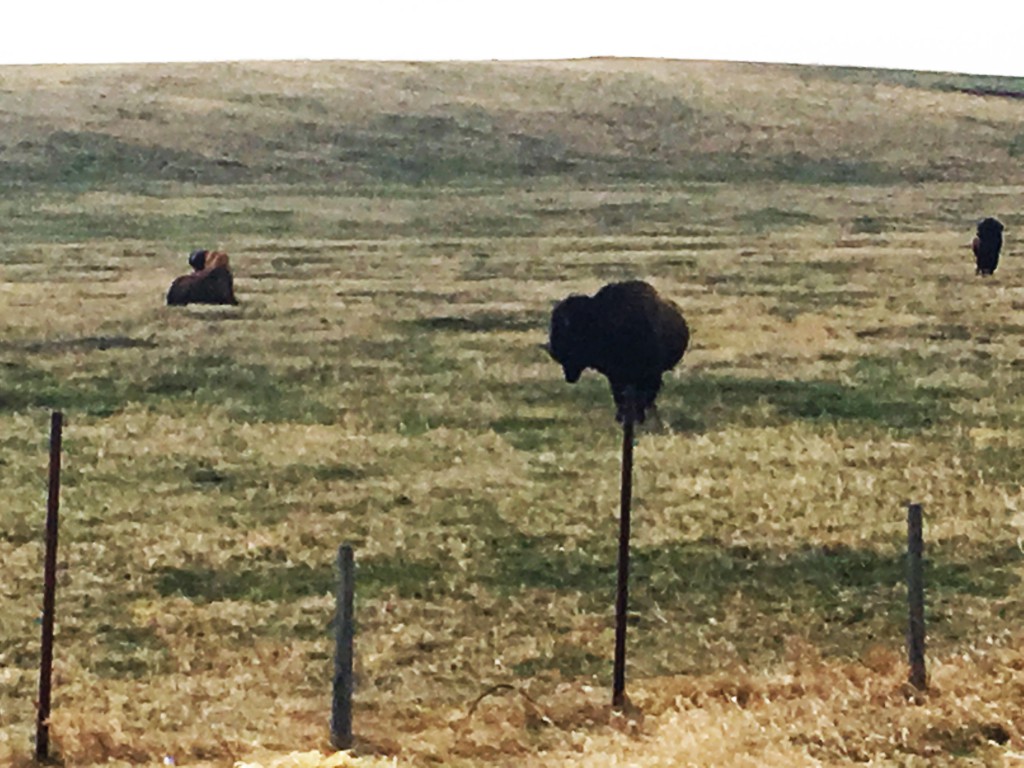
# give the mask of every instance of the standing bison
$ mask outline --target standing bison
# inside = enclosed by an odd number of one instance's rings
[[[193,268],[193,273],[176,278],[167,293],[167,305],[186,305],[190,303],[223,304],[234,305],[238,303],[233,291],[233,278],[226,253],[214,251],[196,250],[190,254],[189,263]]]
[[[1004,227],[996,218],[988,217],[979,222],[977,226],[977,233],[972,243],[972,248],[976,261],[976,274],[981,276],[992,275],[998,266],[999,256],[1003,241],[1002,235]]]
[[[642,423],[662,386],[662,375],[681,360],[689,341],[689,328],[677,305],[659,295],[653,287],[641,280],[608,284],[593,296],[571,295],[559,303],[552,312],[548,353],[561,365],[567,382],[575,383],[585,368],[594,369],[608,378],[617,409],[616,419],[621,422],[625,419],[626,389],[632,387],[635,394],[635,418]]]

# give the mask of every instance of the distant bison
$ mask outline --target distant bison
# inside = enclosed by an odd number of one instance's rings
[[[976,261],[976,274],[984,276],[993,274],[998,265],[999,257],[1003,241],[1002,235],[1004,228],[1003,224],[994,218],[988,217],[979,222],[977,226],[977,233],[972,243],[972,248]]]
[[[233,291],[233,278],[226,253],[197,250],[190,254],[189,263],[194,269],[193,273],[176,278],[167,293],[167,305],[186,305],[190,303],[223,304],[234,305],[238,303]]]
[[[191,252],[188,262],[196,272],[206,269],[211,270],[217,267],[229,268],[229,262],[228,255],[224,252],[199,249]]]
[[[593,296],[571,295],[557,305],[552,312],[548,353],[562,366],[566,382],[575,383],[585,368],[593,368],[608,378],[617,410],[615,419],[622,421],[625,417],[626,389],[633,386],[635,394],[635,418],[642,423],[662,386],[662,374],[672,368],[681,360],[689,342],[689,328],[677,305],[659,295],[653,287],[641,280],[608,284]]]

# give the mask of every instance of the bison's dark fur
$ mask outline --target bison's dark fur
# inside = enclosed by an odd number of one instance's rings
[[[552,312],[548,352],[563,368],[566,381],[576,383],[584,369],[593,368],[608,378],[617,408],[616,418],[621,422],[624,418],[626,388],[632,386],[635,393],[636,419],[642,422],[662,386],[662,374],[672,368],[681,360],[689,342],[689,329],[679,308],[672,302],[661,297],[651,285],[641,281],[608,284],[593,296],[571,295],[556,306]]]
[[[170,287],[167,296],[167,305],[185,305],[191,303],[220,304],[229,304],[234,305],[238,303],[233,292],[233,280],[230,270],[225,267],[215,267],[198,271],[176,278]]]
[[[976,236],[973,240],[972,247],[976,260],[976,274],[984,276],[993,274],[997,267],[1003,240],[1002,235],[1004,227],[997,219],[990,217],[984,219],[978,223]]]

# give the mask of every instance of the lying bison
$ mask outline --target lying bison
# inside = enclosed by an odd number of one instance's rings
[[[972,248],[976,261],[976,274],[981,276],[992,275],[998,266],[999,256],[1003,241],[1002,235],[1004,227],[996,218],[988,217],[979,222],[977,226],[977,233],[972,243]]]
[[[233,291],[233,278],[226,253],[213,251],[197,250],[190,254],[189,263],[193,268],[193,273],[176,278],[170,287],[167,296],[167,305],[186,305],[190,303],[221,304],[234,305],[238,303]]]
[[[197,272],[218,267],[223,267],[229,270],[229,259],[227,254],[223,252],[199,249],[191,252],[188,262],[190,266]]]
[[[635,418],[642,423],[662,386],[662,374],[672,368],[681,360],[689,341],[689,329],[678,306],[659,295],[653,287],[641,280],[608,284],[593,296],[572,295],[560,302],[553,310],[547,349],[552,358],[562,365],[566,381],[576,383],[585,368],[594,369],[608,378],[617,409],[616,419],[622,422],[626,415],[626,389],[632,386],[635,397]]]

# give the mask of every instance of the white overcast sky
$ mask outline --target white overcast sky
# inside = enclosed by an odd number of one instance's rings
[[[847,65],[1024,76],[1024,0],[970,2],[878,0],[678,0],[664,3],[651,0],[516,0],[507,3],[496,0],[368,0],[321,2],[310,0],[204,0],[8,0],[0,14],[0,64],[207,61],[280,59],[444,60],[543,59],[601,56],[628,56]]]

